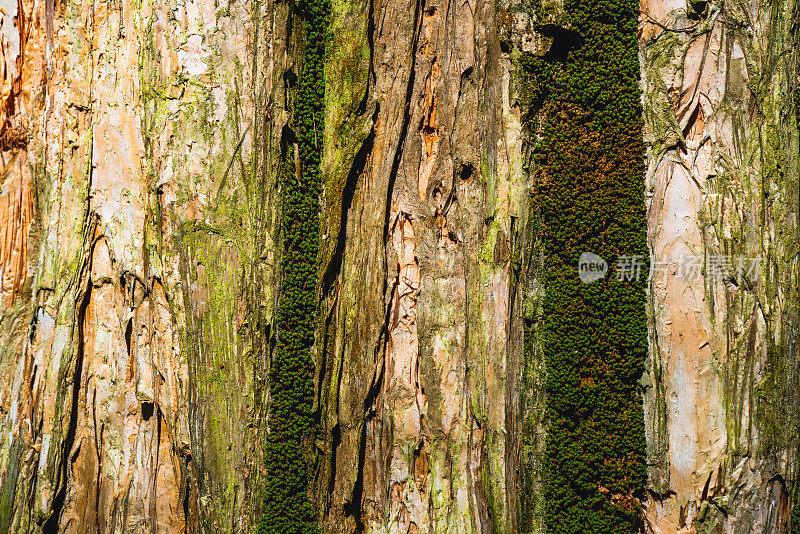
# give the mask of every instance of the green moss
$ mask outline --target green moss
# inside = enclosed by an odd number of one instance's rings
[[[637,53],[635,3],[629,0],[569,0],[565,2],[564,25],[571,31],[553,46],[567,47],[566,57],[561,60],[524,54],[519,61],[524,77],[520,91],[527,106],[526,127],[538,138],[533,147],[536,179],[535,208],[541,216],[540,237],[544,249],[542,319],[539,332],[547,372],[545,382],[548,430],[543,481],[546,529],[553,533],[637,533],[641,522],[637,496],[643,489],[646,475],[645,442],[641,395],[637,388],[647,353],[646,294],[647,266],[637,281],[617,280],[613,275],[592,284],[581,284],[576,269],[578,257],[584,251],[595,252],[612,264],[621,255],[641,255],[645,264],[648,257],[644,197],[644,156]]]
[[[293,116],[299,160],[297,166],[293,147],[285,147],[280,172],[280,183],[282,210],[283,254],[281,268],[281,287],[276,316],[276,348],[269,369],[270,412],[265,454],[266,470],[263,507],[258,532],[266,534],[308,534],[316,531],[316,514],[308,494],[311,471],[309,450],[313,441],[314,430],[313,405],[313,376],[315,365],[310,350],[313,343],[316,324],[317,257],[319,249],[319,197],[321,186],[322,129],[323,125],[325,34],[329,9],[326,0],[314,0],[298,5],[298,14],[303,23],[305,51],[297,91]]]

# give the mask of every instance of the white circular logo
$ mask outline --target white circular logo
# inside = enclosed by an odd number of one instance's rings
[[[604,278],[608,271],[608,264],[604,259],[597,255],[590,252],[583,252],[579,258],[578,263],[578,272],[580,280],[584,283],[590,283]]]

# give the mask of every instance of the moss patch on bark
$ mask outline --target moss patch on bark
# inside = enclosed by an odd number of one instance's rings
[[[534,134],[535,206],[541,217],[540,236],[544,252],[541,342],[545,360],[548,431],[544,479],[546,529],[553,533],[634,533],[640,529],[639,495],[646,480],[645,441],[641,395],[637,386],[647,354],[646,289],[648,256],[643,192],[645,171],[636,36],[636,3],[629,0],[567,0],[561,28],[540,28],[552,35],[552,45],[545,55],[523,54],[520,58],[523,95],[529,106],[526,128]],[[607,277],[590,284],[581,283],[576,267],[582,252],[592,252],[606,259],[611,267]],[[624,256],[637,256],[642,263],[638,279],[617,279],[613,265]]]
[[[310,451],[315,427],[313,404],[315,363],[311,353],[316,323],[317,258],[319,246],[322,134],[325,84],[324,79],[324,66],[326,31],[329,8],[325,0],[314,0],[297,5],[297,15],[303,25],[304,51],[293,113],[294,139],[288,139],[286,134],[280,176],[283,252],[281,268],[281,282],[276,321],[276,349],[270,364],[269,377],[270,404],[269,409],[269,433],[267,437],[265,455],[266,469],[264,503],[259,529],[263,534],[308,534],[316,532],[316,514],[308,492],[311,479]]]

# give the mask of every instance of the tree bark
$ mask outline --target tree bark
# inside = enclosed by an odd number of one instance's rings
[[[262,510],[265,442],[270,420],[269,370],[276,351],[276,313],[282,289],[281,157],[297,151],[295,102],[304,48],[295,2],[278,0],[214,1],[17,1],[2,6],[0,257],[0,532],[255,532]],[[316,435],[307,445],[314,480],[309,488],[320,532],[547,533],[542,473],[547,439],[546,358],[538,338],[544,287],[532,150],[538,134],[522,126],[531,110],[520,65],[521,54],[546,55],[571,3],[557,0],[331,0],[325,63],[324,124],[315,126],[322,149],[316,332],[313,346]],[[649,356],[642,380],[648,467],[648,485],[635,494],[646,532],[792,533],[800,430],[798,379],[800,108],[800,7],[796,0],[711,2],[642,0],[638,35],[647,173],[642,179],[651,261],[648,300]],[[676,271],[685,257],[759,257],[759,279],[706,268],[698,279]]]

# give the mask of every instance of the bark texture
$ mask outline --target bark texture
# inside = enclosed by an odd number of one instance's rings
[[[521,172],[519,108],[513,109],[509,98],[510,56],[499,48],[500,14],[494,1],[472,3],[373,0],[356,11],[367,15],[365,25],[371,34],[360,87],[346,105],[352,110],[341,125],[332,120],[327,128],[358,134],[354,158],[329,159],[329,190],[343,190],[340,210],[335,196],[326,198],[332,251],[323,286],[326,320],[320,337],[326,341],[321,360],[320,388],[324,432],[333,438],[325,442],[318,492],[325,496],[324,529],[341,533],[355,530],[465,532],[511,529],[515,521],[516,487],[517,446],[515,381],[520,362],[511,362],[510,343],[520,343],[521,329],[513,328],[512,241],[524,204],[524,178]],[[343,83],[331,75],[331,85]]]
[[[796,2],[713,2],[693,4],[644,1],[640,33],[646,136],[649,145],[646,195],[649,211],[649,240],[654,259],[677,265],[682,255],[699,258],[705,277],[690,277],[674,268],[651,280],[651,352],[649,370],[644,378],[646,427],[649,433],[650,495],[644,506],[653,532],[789,532],[790,510],[796,500],[795,482],[798,464],[798,199],[798,110],[790,95],[797,95],[800,8]],[[760,257],[760,277],[737,274],[731,265],[723,265],[715,277],[713,256]]]
[[[270,396],[268,387],[282,286],[281,166],[298,154],[296,102],[306,40],[295,2],[283,0],[43,0],[0,2],[0,164],[0,532],[256,532],[262,506]],[[545,359],[537,335],[543,294],[531,151],[536,134],[522,127],[529,109],[519,62],[520,55],[552,53],[554,29],[567,30],[560,0],[330,0],[324,73],[325,88],[321,173],[313,413],[317,436],[305,443],[312,474],[309,490],[320,532],[547,533],[542,475],[546,437]],[[649,357],[642,380],[648,465],[648,487],[637,493],[645,530],[655,533],[790,533],[797,496],[800,364],[798,352],[800,201],[800,5],[796,0],[709,2],[642,0],[638,35],[648,172],[642,180],[651,262],[679,262],[683,256],[760,256],[759,280],[732,273],[689,278],[674,269],[648,282]]]
[[[288,6],[256,3],[220,6],[213,2],[47,2],[4,5],[4,132],[28,132],[5,145],[4,203],[4,284],[2,380],[2,531],[126,532],[249,531],[258,506],[259,432],[262,427],[265,361],[274,294],[274,169],[267,150],[286,119],[282,77],[286,62]]]

